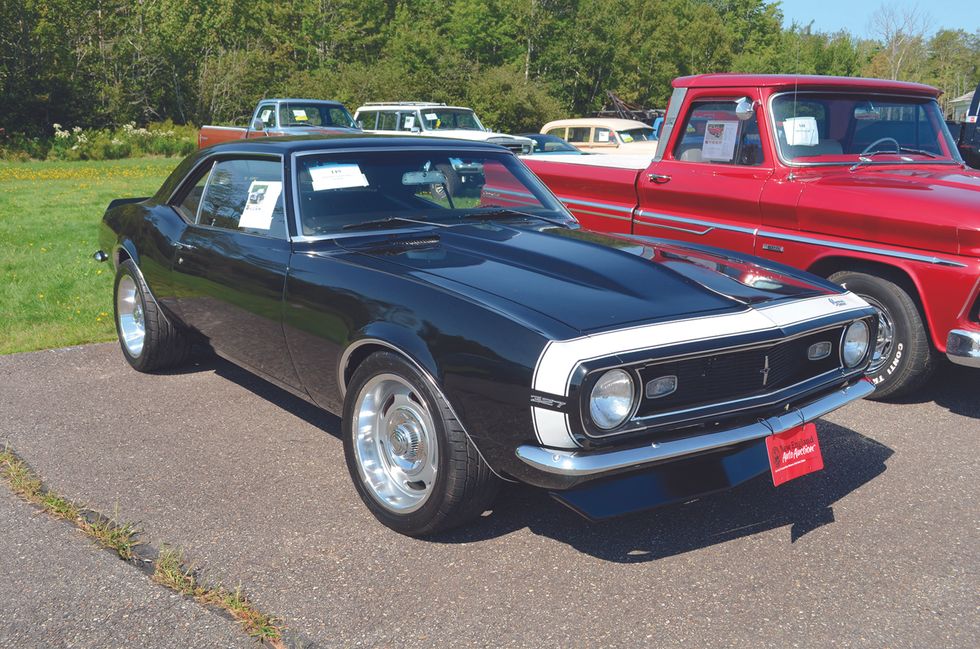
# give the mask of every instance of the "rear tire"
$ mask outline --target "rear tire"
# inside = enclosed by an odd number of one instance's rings
[[[831,275],[829,279],[865,299],[879,312],[879,335],[874,355],[868,374],[877,387],[871,398],[877,400],[898,398],[914,391],[929,379],[937,364],[937,355],[930,342],[929,336],[915,302],[907,291],[897,283],[876,275],[852,271],[843,271]]]
[[[118,266],[114,286],[114,315],[117,333],[124,356],[132,367],[141,372],[148,372],[175,367],[185,363],[190,354],[191,344],[185,333],[163,314],[150,293],[135,263],[127,258]]]
[[[368,357],[355,371],[349,384],[343,412],[342,431],[346,461],[354,485],[364,504],[381,523],[400,533],[411,536],[431,535],[463,524],[477,517],[489,507],[499,488],[499,481],[471,443],[440,392],[418,369],[396,354],[380,351]]]

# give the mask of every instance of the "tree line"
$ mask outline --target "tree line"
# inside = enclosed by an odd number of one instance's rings
[[[54,123],[91,127],[172,120],[178,124],[243,122],[259,98],[279,95],[335,98],[354,108],[364,101],[429,100],[471,105],[491,127],[512,131],[537,130],[545,120],[588,113],[602,107],[610,90],[628,101],[651,107],[665,106],[673,78],[682,75],[726,71],[880,76],[932,83],[945,91],[945,101],[973,88],[980,76],[980,33],[943,28],[928,36],[921,22],[879,10],[876,37],[860,39],[845,31],[829,34],[796,24],[784,29],[779,3],[762,0],[311,0],[303,3],[282,0],[6,0],[0,6],[0,93],[4,108],[0,128],[32,135],[51,135]]]

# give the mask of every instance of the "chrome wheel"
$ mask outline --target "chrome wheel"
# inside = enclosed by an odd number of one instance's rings
[[[358,394],[353,413],[353,443],[359,476],[374,499],[386,509],[396,514],[405,514],[418,510],[429,498],[436,478],[438,462],[438,447],[433,418],[421,395],[408,381],[394,374],[379,374],[368,381]]]
[[[871,362],[868,369],[868,373],[874,373],[880,370],[886,363],[891,354],[894,343],[895,332],[892,320],[886,309],[875,299],[866,295],[860,296],[867,301],[877,312],[878,320],[878,330]]]
[[[143,350],[145,335],[145,328],[143,302],[133,278],[125,273],[119,280],[117,291],[116,310],[120,338],[128,353],[134,358],[139,357]]]

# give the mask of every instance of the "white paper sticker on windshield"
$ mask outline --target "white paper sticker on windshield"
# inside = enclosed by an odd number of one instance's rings
[[[717,121],[713,120],[706,123],[702,151],[702,158],[706,160],[729,161],[733,160],[739,121]]]
[[[268,122],[269,121],[269,117],[271,113],[271,109],[264,109],[260,114],[260,120],[264,122]]]
[[[610,132],[605,130],[599,130],[596,132],[597,140],[598,142],[607,143],[610,141]]]
[[[335,164],[309,168],[313,190],[318,191],[369,186],[368,180],[357,164]]]
[[[620,132],[620,136],[623,142],[626,143],[630,143],[634,141],[634,137],[628,133],[624,132]]]
[[[791,146],[815,146],[819,144],[819,137],[817,125],[815,117],[811,116],[785,118],[783,126],[787,144]]]
[[[434,121],[438,119],[438,115],[435,113],[428,113],[424,115],[427,120]]]
[[[308,117],[306,111],[303,109],[292,109],[293,116],[296,121],[308,121]]]
[[[404,128],[409,129],[413,128],[415,124],[415,120],[414,116],[407,116],[404,120]]]
[[[269,230],[271,226],[272,216],[282,190],[282,181],[261,181],[255,180],[249,186],[247,201],[239,221],[239,228]]]

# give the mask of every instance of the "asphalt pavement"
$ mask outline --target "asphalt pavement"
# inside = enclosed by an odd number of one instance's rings
[[[0,357],[0,444],[9,443],[54,489],[91,507],[139,524],[148,543],[180,545],[208,579],[243,588],[261,610],[280,617],[294,635],[315,646],[447,647],[452,646],[583,647],[975,647],[980,636],[980,373],[948,365],[918,397],[902,404],[855,403],[826,417],[818,426],[826,469],[774,489],[765,477],[699,501],[600,524],[590,524],[537,490],[519,485],[505,488],[492,513],[468,528],[428,541],[402,537],[376,523],[359,501],[344,466],[338,419],[219,359],[205,359],[183,372],[144,376],[128,368],[115,343]],[[3,495],[0,502],[0,646],[48,646],[31,637],[60,638],[62,646],[158,646],[151,643],[105,641],[97,634],[125,623],[111,613],[100,628],[67,620],[83,594],[87,605],[118,606],[107,580],[142,580],[155,615],[170,615],[191,635],[183,646],[229,645],[225,620],[152,584],[137,570],[71,536],[76,532]]]

